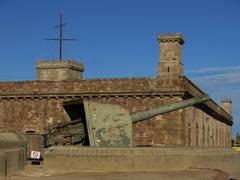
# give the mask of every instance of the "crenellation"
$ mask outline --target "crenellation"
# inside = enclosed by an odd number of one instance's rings
[[[41,61],[41,60],[36,62],[37,75],[37,79],[40,80],[56,81],[67,80],[82,80],[83,78],[82,74],[84,70],[84,65],[75,61],[70,60],[60,61]]]
[[[182,45],[184,42],[184,38],[180,32],[177,32],[176,35],[171,33],[165,34],[158,33],[158,37],[157,39],[159,43],[164,42],[173,42],[177,41],[178,42]]]

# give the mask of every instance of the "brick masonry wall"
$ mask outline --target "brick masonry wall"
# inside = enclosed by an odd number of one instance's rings
[[[124,79],[103,79],[76,81],[61,81],[57,82],[49,81],[9,82],[4,83],[0,83],[0,132],[19,132],[34,131],[38,133],[44,133],[48,127],[56,123],[69,120],[62,107],[62,101],[73,100],[71,99],[82,98],[104,103],[119,104],[131,112],[152,108],[160,105],[172,103],[181,100],[185,93],[189,93],[185,88],[186,83],[184,78],[128,78]],[[210,110],[202,110],[195,108],[187,108],[190,110],[180,110],[155,117],[146,121],[134,124],[133,129],[133,140],[136,145],[163,145],[179,145],[183,144],[193,146],[217,146],[217,137],[221,139],[219,144],[224,143],[220,146],[224,146],[230,142],[231,125],[222,125],[219,120],[209,115]],[[216,130],[217,123],[221,127]],[[209,129],[208,131],[206,121],[208,121]],[[204,122],[203,119],[209,119]]]
[[[164,78],[160,79],[150,78],[126,78],[122,79],[99,79],[93,80],[71,81],[34,81],[12,82],[0,83],[0,95],[11,95],[42,94],[51,94],[55,95],[60,93],[61,94],[82,93],[91,94],[110,93],[114,94],[121,93],[148,93],[163,92],[168,93],[180,91],[184,91],[184,78]]]
[[[9,100],[5,99],[0,101],[0,132],[19,132],[34,131],[38,133],[43,133],[45,129],[55,123],[60,122],[64,120],[63,108],[62,107],[61,102],[55,99],[9,99]]]
[[[34,131],[38,133],[45,133],[48,128],[57,123],[67,121],[69,120],[62,107],[62,102],[66,99],[59,99],[51,98],[47,99],[43,98],[44,99],[23,99],[19,100],[13,99],[8,100],[6,99],[0,101],[0,125],[1,123],[0,130],[2,132],[21,132]],[[146,121],[137,123],[133,125],[133,138],[134,144],[138,145],[167,144],[182,144],[181,136],[182,132],[179,116],[179,112],[177,111],[155,117]],[[149,107],[155,107],[167,104],[178,101],[179,97],[168,98],[152,97],[139,98],[133,97],[120,97],[116,98],[93,98],[90,100],[97,102],[103,103],[118,104],[122,106],[127,109],[131,113],[136,111],[149,109]]]

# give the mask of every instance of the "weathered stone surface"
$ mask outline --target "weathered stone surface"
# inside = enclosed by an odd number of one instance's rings
[[[190,146],[205,147],[231,147],[231,135],[230,131],[231,127],[227,124],[223,122],[219,121],[217,121],[206,113],[194,107],[188,107],[183,110],[185,114],[183,117],[184,123],[184,129],[183,131],[185,135],[184,140],[186,145]]]
[[[223,99],[221,103],[223,104],[221,105],[224,110],[228,113],[231,114],[231,103],[232,103],[231,99]]]
[[[76,172],[149,172],[153,171],[157,172],[162,171],[168,171],[187,170],[190,168],[217,169],[231,173],[239,173],[240,160],[239,162],[240,154],[229,149],[213,148],[198,148],[178,147],[170,147],[154,148],[150,147],[146,148],[85,148],[87,147],[79,148],[74,147],[64,148],[61,147],[57,148],[51,148],[45,155],[44,169],[49,170],[54,174]]]
[[[149,78],[134,79],[113,79],[75,81],[49,82],[44,81],[7,83],[0,83],[2,94],[0,102],[0,131],[17,132],[23,132],[32,131],[38,133],[43,133],[54,124],[68,120],[62,106],[62,102],[71,99],[85,98],[98,102],[115,104],[119,104],[131,112],[147,109],[179,101],[184,98],[184,94],[193,94],[198,91],[193,88],[189,92],[186,88],[191,84],[183,78],[159,78],[157,79]],[[227,128],[232,121],[231,117],[224,111],[218,108],[214,102],[210,102],[202,109],[196,108],[192,108],[169,113],[153,118],[147,121],[138,123],[133,126],[134,135],[133,139],[135,145],[168,145],[172,144],[179,145],[184,144],[194,146],[216,146],[210,143],[217,143],[209,137],[215,136],[215,131],[211,125],[205,134],[203,131],[203,123],[205,122],[203,116],[209,116],[212,122],[226,120],[227,122],[222,122]],[[14,87],[12,92],[7,94],[7,88],[10,83]],[[219,114],[219,117],[212,117],[212,114]],[[226,138],[230,139],[230,132]],[[204,93],[198,92],[200,96]],[[196,141],[196,131],[198,136]],[[187,121],[189,125],[187,129]],[[198,120],[198,125],[195,124]],[[203,138],[207,139],[204,142]]]
[[[6,157],[5,153],[1,152],[0,153],[0,177],[7,175],[6,174],[6,169],[5,171],[6,167]]]
[[[23,170],[26,164],[27,142],[26,138],[24,135],[15,133],[0,133],[0,176],[10,176],[15,175],[21,170]]]
[[[6,160],[5,167],[5,176],[9,176],[16,175],[19,171],[19,170],[23,169],[25,163],[25,159],[23,159],[23,148],[16,148],[14,149],[1,149],[1,153],[4,153],[5,155]]]
[[[50,80],[54,81],[67,80],[81,80],[82,78],[82,72],[84,71],[84,67],[83,64],[78,63],[74,61],[66,60],[68,61],[37,61],[36,65],[37,71],[37,79],[40,80]]]
[[[139,93],[146,93],[151,94],[164,92],[164,93],[168,92],[167,94],[185,90],[184,89],[184,78],[177,78],[179,79],[168,77],[160,79],[150,78],[134,78],[112,79],[98,79],[92,80],[70,81],[33,81],[11,82],[5,82],[0,83],[0,92],[1,96],[8,95],[18,96],[35,95],[63,95],[67,94],[74,95],[80,93],[80,94],[93,95],[91,96],[104,94],[111,95],[115,95],[123,93],[126,94],[132,94],[136,95]]]
[[[182,55],[182,48],[181,46],[184,42],[183,35],[182,37],[181,33],[176,33],[176,35],[172,34],[163,34],[165,35],[160,34],[158,35],[158,39],[160,46],[160,62],[158,68],[158,75],[159,77],[166,76],[183,76],[183,72]]]

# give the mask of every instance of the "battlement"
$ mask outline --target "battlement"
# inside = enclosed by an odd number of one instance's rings
[[[37,75],[37,79],[40,80],[60,81],[61,80],[82,80],[82,74],[84,70],[84,65],[78,62],[70,60],[60,61],[44,61],[40,60],[36,62]]]
[[[159,43],[164,42],[162,43],[167,42],[174,42],[176,41],[180,43],[181,44],[185,43],[184,42],[184,39],[181,33],[179,32],[177,32],[176,35],[171,33],[166,34],[162,34],[158,33],[158,35],[157,39]]]
[[[222,103],[230,103],[231,105],[232,101],[231,99],[230,99],[222,99]]]

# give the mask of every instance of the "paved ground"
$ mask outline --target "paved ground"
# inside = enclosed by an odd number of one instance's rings
[[[142,172],[136,173],[138,172],[130,173],[92,173],[66,174],[62,175],[46,176],[38,176],[42,174],[37,175],[31,174],[35,176],[25,176],[21,175],[13,177],[3,178],[6,180],[60,180],[66,180],[64,179],[71,180],[124,180],[176,180],[227,180],[229,176],[225,173],[213,170],[189,170],[187,171],[163,172]]]

